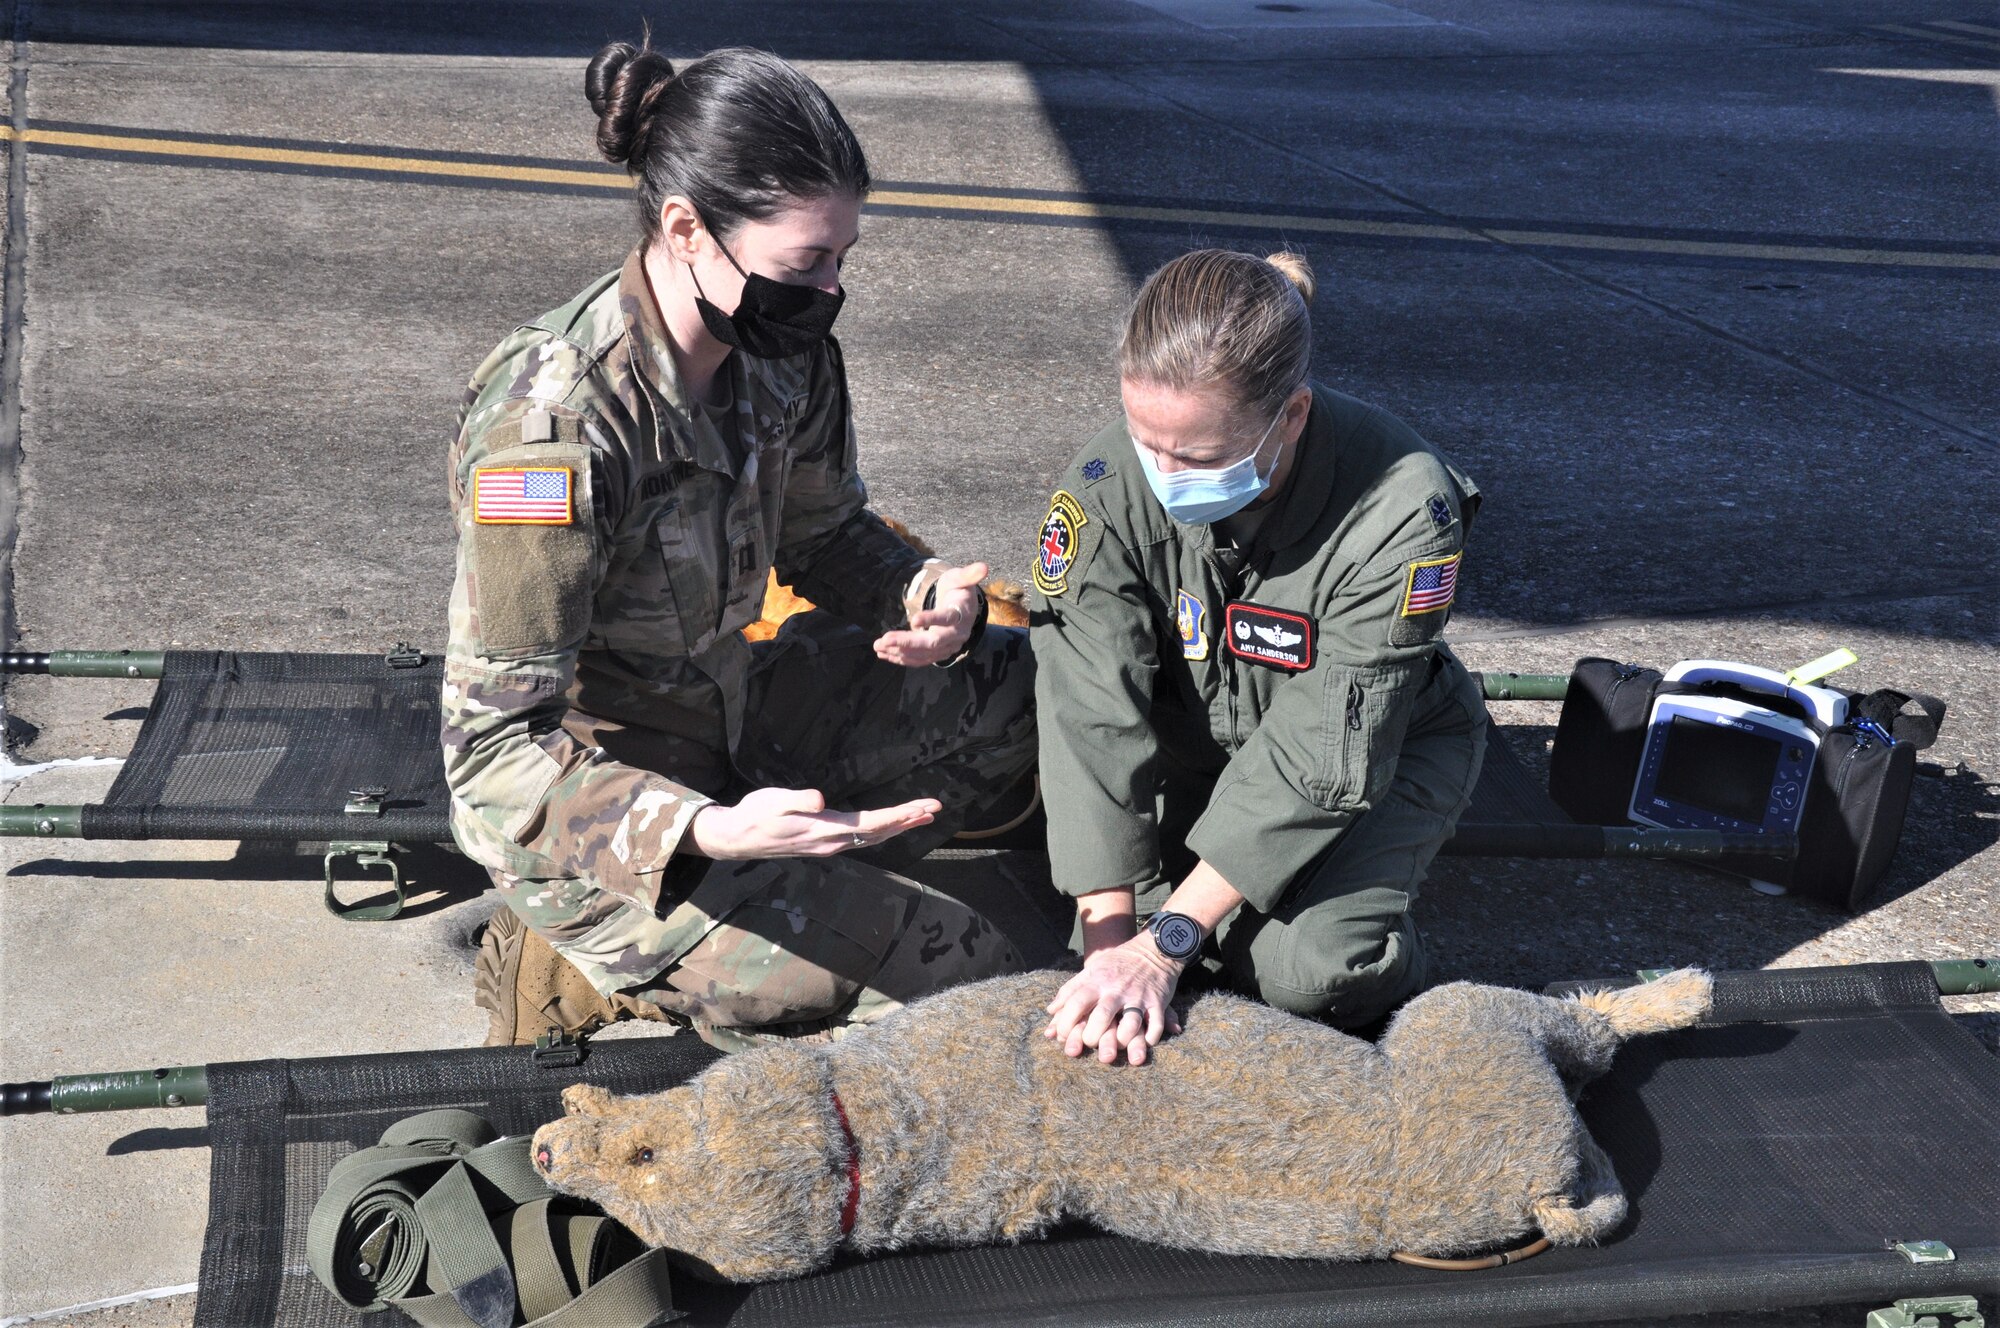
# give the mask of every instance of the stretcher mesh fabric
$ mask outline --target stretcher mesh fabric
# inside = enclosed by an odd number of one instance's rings
[[[1628,1044],[1609,1076],[1587,1089],[1581,1107],[1633,1200],[1632,1220],[1602,1248],[1553,1251],[1509,1268],[1473,1273],[1435,1272],[1391,1263],[1343,1264],[1195,1255],[1077,1229],[1041,1243],[846,1261],[818,1277],[733,1289],[677,1278],[674,1297],[695,1323],[764,1328],[873,1324],[1423,1324],[1537,1325],[1675,1317],[1731,1309],[1760,1309],[2000,1291],[2000,1062],[1942,1012],[1924,964],[1724,975],[1714,1023]],[[556,1114],[560,1086],[583,1078],[622,1091],[664,1088],[698,1071],[716,1055],[687,1036],[600,1042],[580,1068],[538,1069],[521,1049],[471,1050],[210,1067],[209,1131],[213,1150],[209,1224],[201,1264],[197,1324],[221,1326],[395,1324],[399,1316],[350,1314],[305,1272],[303,1226],[333,1163],[403,1116],[444,1104],[468,1107],[517,1132]],[[1942,1239],[1957,1251],[1957,1262],[1912,1266],[1885,1244],[1908,1239]]]
[[[394,667],[384,655],[298,654],[176,651],[166,655],[164,672],[134,747],[103,804],[85,809],[85,838],[361,839],[411,843],[447,841],[448,804],[438,732],[442,661],[433,656],[414,667]],[[351,790],[373,787],[388,790],[380,817],[343,814]]]
[[[139,736],[105,802],[84,809],[83,837],[97,839],[195,838],[290,840],[365,839],[408,843],[449,842],[448,803],[439,741],[442,659],[431,655],[416,667],[393,667],[383,655],[171,651]],[[1520,763],[1497,730],[1460,835],[1469,850],[1490,825],[1564,827],[1569,821]],[[353,817],[343,813],[351,791],[368,786],[389,790],[381,817]]]

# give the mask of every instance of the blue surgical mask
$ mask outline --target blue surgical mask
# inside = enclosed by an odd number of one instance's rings
[[[1213,523],[1235,515],[1264,492],[1269,484],[1269,475],[1259,470],[1257,463],[1267,441],[1284,415],[1282,407],[1249,455],[1229,465],[1214,469],[1184,469],[1169,473],[1160,471],[1150,451],[1135,441],[1133,446],[1152,490],[1170,516],[1181,523],[1193,525]]]

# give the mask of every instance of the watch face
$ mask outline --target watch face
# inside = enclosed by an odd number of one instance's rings
[[[1163,913],[1156,916],[1152,928],[1158,946],[1164,954],[1176,959],[1187,958],[1199,948],[1202,938],[1200,928],[1190,919],[1179,914]]]

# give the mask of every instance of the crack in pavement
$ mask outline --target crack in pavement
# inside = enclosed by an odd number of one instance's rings
[[[30,0],[12,0],[10,19],[11,47],[9,65],[10,123],[15,132],[7,146],[8,190],[4,269],[0,269],[0,650],[10,649],[15,641],[14,554],[18,535],[20,464],[22,452],[22,366],[25,311],[26,215],[26,145],[19,136],[27,128],[28,26]]]

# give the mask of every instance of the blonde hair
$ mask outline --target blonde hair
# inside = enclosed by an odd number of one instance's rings
[[[1260,415],[1274,413],[1308,378],[1312,349],[1308,304],[1316,288],[1312,270],[1302,255],[1287,250],[1262,259],[1243,252],[1209,249],[1182,254],[1151,274],[1134,299],[1118,350],[1121,379],[1184,391],[1225,388],[1237,409]]]

